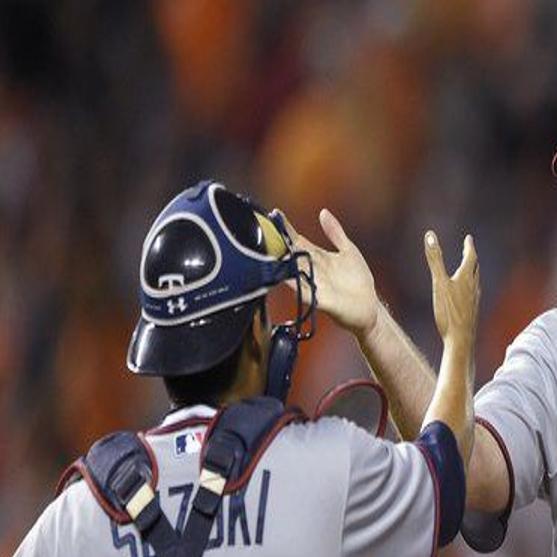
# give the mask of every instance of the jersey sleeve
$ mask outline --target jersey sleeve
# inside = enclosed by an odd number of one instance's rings
[[[430,432],[416,443],[393,443],[375,438],[358,428],[354,428],[351,434],[351,459],[343,529],[343,555],[358,556],[378,554],[385,555],[435,555],[438,546],[441,521],[440,480],[439,475],[444,473],[437,469],[438,460],[433,453],[435,449],[431,445]],[[450,450],[458,451],[451,432],[452,442]],[[464,478],[462,474],[460,490],[464,494]],[[455,531],[460,527],[461,513]]]
[[[54,556],[53,550],[54,545],[49,538],[49,526],[52,522],[53,504],[51,504],[42,514],[25,537],[19,547],[15,552],[14,557],[37,557],[41,556],[50,557]]]
[[[94,547],[99,547],[99,533],[100,527],[108,528],[108,519],[100,509],[90,494],[85,482],[81,481],[71,486],[48,506],[28,533],[15,553],[13,557],[65,557],[78,554],[77,548],[85,546]]]
[[[521,508],[531,503],[539,496],[544,497],[547,493],[545,478],[550,477],[557,473],[557,311],[553,310],[539,317],[517,337],[507,350],[504,361],[492,380],[479,391],[475,399],[475,412],[477,422],[491,433],[500,447],[507,465],[510,482],[510,498],[507,508],[498,516],[468,512],[463,532],[469,544],[479,550],[478,542],[491,540],[490,550],[502,543],[506,530],[506,521],[512,508]]]
[[[504,362],[492,380],[476,395],[475,410],[478,420],[493,432],[504,453],[508,455],[514,478],[514,508],[520,508],[531,503],[539,496],[545,496],[544,477],[557,474],[557,311],[551,311],[538,318],[518,336],[508,349]]]

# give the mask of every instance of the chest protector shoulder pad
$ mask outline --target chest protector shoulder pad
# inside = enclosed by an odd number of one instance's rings
[[[199,485],[183,535],[172,528],[155,494],[158,478],[158,468],[153,452],[143,434],[123,431],[106,436],[93,445],[86,456],[75,461],[62,476],[57,489],[57,496],[74,481],[83,478],[99,504],[108,515],[119,524],[134,523],[144,541],[152,545],[158,557],[200,557],[205,550],[212,526],[223,496],[243,488],[248,482],[259,460],[276,435],[289,423],[305,421],[306,417],[299,410],[285,410],[281,402],[272,397],[258,397],[225,407],[211,420],[207,420],[208,426],[201,452]]]

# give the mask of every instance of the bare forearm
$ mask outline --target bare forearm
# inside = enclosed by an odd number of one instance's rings
[[[411,440],[418,436],[436,387],[437,376],[425,359],[385,308],[381,308],[376,327],[372,334],[358,339],[362,351],[385,391],[388,398],[393,419],[404,439]],[[506,506],[509,495],[509,485],[505,461],[497,444],[491,435],[481,425],[475,425],[475,439],[470,459],[467,486],[467,507],[475,510],[498,511]],[[470,409],[464,410],[461,405],[461,412],[465,415]]]
[[[432,399],[436,383],[436,376],[424,357],[384,307],[380,306],[376,322],[371,332],[358,338],[361,349],[372,370],[383,387],[388,398],[392,417],[403,438],[409,440],[415,439],[419,434],[426,411]]]
[[[474,419],[472,394],[474,373],[468,371],[473,367],[471,343],[467,342],[447,342],[445,345],[437,384],[430,404],[424,419],[424,425],[434,421],[442,421],[451,428],[456,439],[465,464],[469,461],[474,438]]]
[[[409,440],[416,439],[423,425],[437,419],[447,424],[454,432],[465,460],[469,458],[472,446],[473,434],[472,419],[473,415],[472,398],[472,388],[470,374],[464,372],[471,364],[469,351],[464,347],[451,346],[444,353],[438,382],[435,374],[428,362],[384,307],[381,306],[375,326],[371,333],[359,339],[360,346],[369,364],[385,391],[388,398],[392,417],[403,438]]]

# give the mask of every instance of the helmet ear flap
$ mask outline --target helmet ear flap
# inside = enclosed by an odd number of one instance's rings
[[[298,340],[296,332],[290,327],[282,325],[275,328],[272,334],[271,345],[268,365],[266,395],[274,397],[284,402],[286,398],[291,384],[292,374],[298,351]]]

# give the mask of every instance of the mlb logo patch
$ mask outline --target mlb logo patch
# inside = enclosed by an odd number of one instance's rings
[[[203,432],[188,432],[176,436],[174,442],[174,451],[175,457],[181,457],[185,455],[195,454],[200,452],[203,440]]]

